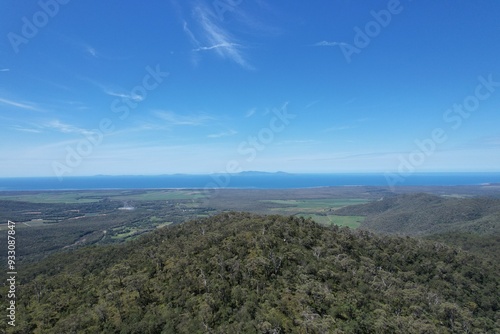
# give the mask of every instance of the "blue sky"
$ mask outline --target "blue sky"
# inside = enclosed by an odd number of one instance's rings
[[[24,2],[7,0],[0,5],[0,177],[29,176],[70,176],[104,174],[148,174],[228,172],[246,170],[301,172],[394,172],[405,173],[435,171],[500,171],[500,5],[499,1],[403,0],[380,1],[320,0],[312,2],[300,1],[231,0],[109,1],[44,0]]]

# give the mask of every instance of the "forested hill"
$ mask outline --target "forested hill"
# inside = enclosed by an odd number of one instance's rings
[[[447,198],[421,193],[419,194],[408,194],[386,197],[380,200],[365,204],[341,208],[334,213],[341,215],[362,215],[367,217],[362,227],[376,232],[412,235],[427,235],[452,231],[471,232],[485,234],[500,233],[500,199],[483,197],[473,198]]]
[[[345,207],[334,212],[340,215],[358,215],[367,216],[360,228],[379,233],[416,236],[420,236],[426,239],[443,242],[485,256],[489,256],[499,262],[498,254],[500,254],[500,199],[487,197],[458,198],[443,197],[421,193],[419,194],[408,194],[386,197],[380,200],[365,204]]]
[[[18,284],[16,333],[497,333],[500,329],[498,265],[441,244],[409,238],[375,236],[367,232],[335,227],[322,227],[309,220],[279,216],[259,216],[243,213],[225,213],[213,217],[161,229],[124,244],[83,248],[72,252],[56,254],[29,268],[23,268],[23,282]]]

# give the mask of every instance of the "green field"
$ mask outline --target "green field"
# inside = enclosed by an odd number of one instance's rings
[[[276,207],[269,209],[273,212],[280,214],[307,214],[328,213],[345,206],[366,203],[369,201],[365,199],[304,199],[302,200],[262,200],[261,202],[273,205],[273,203]]]
[[[55,221],[53,220],[36,219],[31,221],[25,222],[18,222],[16,225],[16,229],[19,228],[32,228],[44,226],[47,224],[55,223]],[[8,227],[7,223],[3,223],[5,224],[0,224],[0,231],[3,231],[8,229]]]
[[[305,218],[310,218],[319,224],[324,225],[333,225],[346,226],[354,229],[359,227],[366,217],[361,216],[346,216],[326,215],[308,214],[302,215],[302,214],[298,216],[301,216]]]
[[[368,192],[353,193],[345,188],[326,188],[324,189],[272,190],[255,190],[223,189],[216,191],[205,191],[201,189],[148,189],[56,191],[0,192],[0,200],[3,208],[0,212],[0,232],[5,233],[8,224],[1,224],[10,220],[17,222],[16,226],[23,235],[24,249],[26,261],[33,261],[59,250],[94,244],[118,243],[135,239],[147,232],[172,224],[177,224],[191,220],[209,217],[219,212],[230,211],[252,212],[258,214],[273,214],[309,217],[320,224],[327,225],[333,224],[357,228],[362,220],[358,217],[343,217],[335,215],[335,211],[342,207],[368,202],[381,197]],[[123,210],[127,208],[134,210]]]
[[[140,229],[134,228],[127,228],[125,229],[117,229],[121,231],[121,233],[114,234],[111,238],[114,239],[126,239],[136,234],[139,230]]]
[[[202,191],[188,190],[163,190],[159,191],[147,191],[143,193],[131,194],[120,195],[112,197],[112,199],[119,200],[149,201],[164,200],[193,200],[200,199],[205,197],[202,193]]]
[[[272,203],[282,205],[294,207],[299,208],[311,208],[315,209],[322,208],[330,208],[334,209],[342,207],[349,205],[361,204],[369,202],[365,199],[305,199],[303,200],[262,200],[262,202]]]
[[[65,203],[69,204],[97,202],[105,198],[109,198],[114,200],[133,201],[175,200],[194,200],[204,198],[202,191],[186,190],[161,190],[159,191],[143,191],[139,192],[135,191],[78,191],[59,192],[61,191],[34,193],[27,193],[16,195],[4,195],[0,196],[0,200],[20,201],[34,203],[48,203],[50,204]]]
[[[0,196],[0,200],[20,201],[24,202],[37,203],[47,203],[51,204],[64,203],[88,203],[95,202],[99,201],[99,198],[91,198],[89,194],[85,193],[75,192],[45,192],[41,193],[30,193],[15,195],[6,195]],[[96,194],[93,196],[106,197],[106,195],[101,193],[94,193]]]

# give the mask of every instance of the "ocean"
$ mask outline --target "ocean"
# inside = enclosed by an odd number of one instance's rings
[[[211,188],[271,189],[283,189],[342,186],[448,186],[494,184],[500,184],[500,173],[416,173],[405,177],[393,178],[387,178],[385,174],[299,174],[277,173],[242,173],[232,174],[188,175],[184,174],[152,176],[102,176],[66,177],[61,180],[55,177],[0,178],[0,191],[30,191],[53,190],[89,190],[112,189],[157,189],[180,188],[198,189]]]

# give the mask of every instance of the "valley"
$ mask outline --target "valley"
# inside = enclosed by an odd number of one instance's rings
[[[380,187],[333,187],[277,190],[237,189],[196,190],[192,189],[23,192],[5,192],[0,194],[0,234],[9,232],[8,221],[15,221],[17,284],[19,288],[16,307],[18,326],[8,333],[116,332],[137,333],[247,332],[254,333],[325,333],[336,327],[338,332],[411,333],[430,333],[493,332],[500,328],[497,320],[500,307],[497,299],[500,233],[500,194],[487,186],[401,188],[396,193]],[[8,285],[0,286],[0,296],[7,293]],[[6,238],[1,238],[0,248],[7,249]]]
[[[20,263],[38,260],[54,252],[94,244],[109,244],[130,240],[161,227],[207,217],[226,211],[252,212],[258,214],[276,214],[309,218],[323,226],[335,225],[353,228],[364,228],[383,233],[408,234],[408,224],[397,224],[391,210],[377,216],[378,207],[399,195],[407,197],[406,202],[400,205],[399,209],[417,213],[417,206],[407,194],[423,192],[449,203],[483,195],[494,197],[498,189],[482,186],[442,187],[400,187],[397,194],[382,187],[359,187],[355,186],[294,189],[222,189],[202,190],[196,189],[69,191],[23,192],[0,192],[0,232],[5,230],[7,219],[18,222],[18,227]],[[442,240],[445,230],[435,229],[431,234]],[[426,228],[410,223],[415,229],[421,228],[420,233],[409,233],[409,235],[422,234]],[[0,247],[4,246],[5,240],[0,239]],[[406,214],[399,212],[399,218]],[[453,211],[452,205],[447,209]]]

